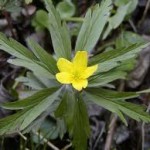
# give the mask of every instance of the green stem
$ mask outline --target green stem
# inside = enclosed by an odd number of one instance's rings
[[[84,20],[84,18],[78,17],[71,17],[69,18],[64,18],[63,20],[67,21],[76,22],[83,22]]]

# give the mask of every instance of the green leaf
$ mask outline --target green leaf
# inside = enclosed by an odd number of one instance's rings
[[[22,110],[24,111],[20,111],[14,114],[1,119],[0,120],[0,135],[5,135],[16,133],[19,131],[19,128],[24,119],[26,115],[25,114],[27,110]]]
[[[101,86],[102,86],[108,83],[118,79],[126,79],[127,75],[127,72],[131,71],[135,66],[136,62],[136,61],[133,57],[132,59],[128,59],[124,61],[113,66],[111,63],[108,67],[106,65],[105,68],[102,68],[105,66],[101,66],[100,64],[100,70],[97,71],[97,73],[89,78],[89,82],[88,87]],[[112,67],[113,69],[110,68]]]
[[[123,31],[116,40],[115,45],[118,50],[118,48],[127,47],[133,44],[139,43],[143,43],[144,41],[144,39],[139,35],[133,32],[127,31]]]
[[[138,94],[133,92],[117,92],[104,89],[94,88],[88,88],[84,94],[84,96],[83,96],[85,100],[89,100],[94,102],[99,105],[117,114],[122,120],[126,125],[127,123],[124,118],[122,113],[123,113],[134,119],[138,121],[150,122],[150,118],[148,113],[145,112],[145,108],[141,106],[127,102],[123,101],[123,100],[136,97],[138,96]]]
[[[117,28],[123,21],[126,15],[127,15],[128,9],[131,4],[131,2],[130,2],[125,5],[121,5],[117,10],[116,14],[109,18],[109,23],[103,36],[103,39],[107,39],[106,38],[112,30]]]
[[[89,79],[89,83],[88,87],[90,87],[101,86],[113,81],[119,79],[125,79],[125,78],[127,74],[126,72],[114,70],[110,70],[110,71],[98,74],[93,76]]]
[[[14,40],[11,38],[8,39],[3,33],[0,33],[0,49],[1,49],[6,52],[18,58],[23,59],[27,61],[33,60],[37,60],[37,59],[31,51],[30,51],[25,47],[18,42]]]
[[[59,88],[47,88],[42,90],[41,90],[37,92],[31,96],[28,97],[24,99],[13,102],[10,102],[1,104],[1,108],[2,106],[3,108],[12,110],[25,109],[25,108],[33,106],[39,103],[39,102],[47,97],[53,93],[57,91],[56,90]]]
[[[27,77],[21,76],[15,79],[15,81],[23,83],[24,85],[30,87],[35,90],[40,90],[46,88],[46,85],[44,84],[43,83],[41,80],[32,73],[31,72],[27,72]]]
[[[130,72],[130,71],[134,69],[137,62],[138,61],[134,58],[130,58],[132,59],[128,59],[120,63],[121,64],[117,66],[115,70],[118,71]]]
[[[130,2],[130,5],[128,9],[127,14],[129,14],[133,12],[136,8],[138,3],[138,0],[120,0],[122,1],[118,0],[115,0],[114,2],[116,6],[121,7],[119,6],[125,5]]]
[[[39,76],[44,77],[49,79],[53,79],[55,78],[47,69],[44,64],[41,63],[36,61],[28,61],[20,59],[16,59],[18,58],[14,59],[9,59],[8,62],[14,65],[24,67],[34,72],[34,74],[38,74]]]
[[[59,90],[54,93],[48,96],[48,97],[41,101],[26,113],[27,115],[22,124],[21,125],[20,129],[22,130],[24,129],[34,120],[43,112],[51,105],[52,105],[53,102],[58,99],[58,97],[61,92],[61,90]]]
[[[39,115],[41,116],[39,116],[29,124],[30,125],[25,128],[25,130],[24,128],[22,132],[23,134],[26,133],[30,132],[32,130],[33,131],[37,131],[40,127],[40,126],[43,122],[47,115],[49,116],[49,114],[53,114],[56,109],[58,106],[60,102],[60,99],[57,97],[55,101],[41,114]],[[57,120],[54,120],[53,116],[52,118],[55,122]],[[53,131],[58,132],[58,131],[53,130]],[[58,95],[59,96],[62,94]]]
[[[28,38],[28,43],[31,49],[35,55],[39,60],[40,61],[47,67],[48,71],[54,75],[58,72],[58,69],[56,65],[56,60],[48,53],[38,44],[30,38],[29,40]]]
[[[87,140],[89,136],[90,132],[88,116],[86,106],[84,102],[81,98],[80,96],[75,96],[73,92],[74,91],[72,91],[68,89],[65,93],[63,97],[62,101],[59,106],[55,113],[56,117],[59,117],[64,119],[66,123],[69,130],[69,133],[70,135],[73,139],[73,145],[75,148],[75,150],[85,150],[87,147]]]
[[[87,149],[87,140],[90,134],[90,130],[89,121],[88,117],[87,110],[86,106],[83,100],[83,99],[80,98],[82,97],[78,97],[78,99],[76,99],[75,105],[75,109],[73,110],[75,110],[74,114],[73,131],[73,144],[75,148],[75,150],[83,150]]]
[[[84,90],[92,94],[100,97],[106,99],[117,100],[115,101],[119,100],[123,100],[137,97],[140,95],[134,92],[119,92],[106,89],[100,88],[87,88]]]
[[[33,0],[25,0],[25,3],[28,4],[32,3]]]
[[[146,89],[146,90],[139,91],[136,93],[141,94],[146,93],[150,93],[150,89]]]
[[[49,17],[49,30],[51,34],[52,41],[55,53],[56,53],[57,58],[63,57],[64,58],[69,59],[67,60],[71,59],[71,41],[69,33],[67,26],[65,22],[63,24],[61,21],[60,17],[58,13],[54,7],[51,0],[45,0],[45,2]]]
[[[35,55],[25,47],[18,42],[10,38],[8,40],[4,34],[0,33],[0,49],[1,49],[10,54],[18,58],[13,60],[11,59],[7,62],[9,62],[16,65],[20,66],[25,67],[33,71],[33,72],[42,76],[45,76],[47,78],[54,78],[54,77],[50,72],[48,68],[41,62],[39,62]]]
[[[48,13],[46,11],[42,10],[38,10],[37,12],[36,10],[36,13],[33,19],[32,20],[32,26],[34,26],[37,31],[41,30],[45,28],[47,28],[48,30],[49,25],[48,18],[49,20],[48,15]]]
[[[48,93],[52,95],[47,95],[47,97],[43,97],[43,95],[40,100],[38,98],[38,102],[31,106],[27,107],[24,109],[14,114],[0,120],[0,135],[16,133],[23,130],[27,127],[39,116],[51,106],[49,105],[53,105],[52,104],[58,97],[61,91],[62,90],[57,90],[59,91],[51,91]],[[35,101],[36,99],[30,99],[30,104],[33,100]],[[31,98],[35,98],[35,96]],[[28,101],[29,103],[29,100],[25,100]],[[18,105],[17,108],[19,105],[18,103]]]
[[[39,76],[36,74],[30,73],[32,72],[27,72],[27,77],[25,77],[21,76],[15,79],[17,82],[21,82],[25,85],[32,88],[32,89],[36,90],[40,90],[46,88],[58,87],[61,85],[54,79],[50,79],[44,78],[40,76]]]
[[[63,0],[63,1],[58,3],[56,7],[56,9],[59,13],[60,17],[63,19],[71,17],[75,14],[75,6],[72,2],[71,0]]]
[[[137,44],[134,44],[126,48],[125,46],[125,48],[121,48],[114,50],[112,50],[105,52],[104,53],[93,56],[89,61],[89,65],[92,65],[100,63],[101,64],[98,66],[102,67],[100,65],[103,65],[103,63],[108,63],[110,64],[115,62],[119,62],[119,61],[121,62],[128,59],[135,57],[137,53],[141,51],[143,48],[147,47],[150,43],[141,43]]]
[[[75,96],[72,90],[73,89],[68,89],[67,91],[66,89],[64,96],[63,94],[62,100],[55,113],[55,116],[59,118],[64,119],[70,134],[71,135],[72,135],[73,125],[74,116],[75,102]]]
[[[19,0],[12,0],[14,1],[10,0],[1,0],[0,3],[0,7],[1,5],[0,10],[5,11],[12,13],[20,12],[21,10],[21,6],[20,8],[21,4],[21,1]]]
[[[110,12],[110,11],[112,8],[112,1],[110,0],[106,0],[102,2],[100,6],[98,5],[97,5],[93,8],[88,10],[88,12],[86,14],[85,19],[80,30],[77,40],[75,49],[76,51],[80,50],[84,50],[91,51],[97,42],[104,28],[106,23],[107,23]]]

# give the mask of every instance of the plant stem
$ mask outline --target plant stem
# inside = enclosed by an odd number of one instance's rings
[[[118,117],[117,115],[113,115],[112,119],[109,125],[109,130],[108,130],[105,144],[104,150],[110,150],[111,148],[113,137],[115,130],[116,124]],[[119,88],[118,86],[118,91],[123,91],[125,83],[122,79],[120,82]]]
[[[78,17],[72,17],[68,18],[66,18],[63,20],[70,22],[68,21],[73,22],[83,22],[84,20],[84,18]]]
[[[39,139],[42,139],[44,143],[45,143],[51,148],[54,150],[61,150],[58,148],[49,141],[47,140],[49,139],[44,138],[42,135],[37,132],[35,134],[41,138]]]
[[[146,6],[142,17],[140,21],[139,22],[138,26],[140,26],[143,22],[144,21],[147,14],[148,10],[150,6],[150,0],[148,0]]]
[[[131,19],[129,19],[129,22],[134,32],[137,33],[137,30],[135,25]]]
[[[105,146],[104,150],[110,150],[111,149],[111,145],[114,133],[116,125],[116,123],[118,116],[117,115],[113,115],[113,117],[110,123],[109,128],[107,135]]]
[[[22,139],[25,139],[23,140],[27,141],[27,137],[26,137],[20,132],[18,132]]]
[[[65,150],[69,149],[72,145],[72,143],[71,143],[67,145],[63,148],[60,150]]]

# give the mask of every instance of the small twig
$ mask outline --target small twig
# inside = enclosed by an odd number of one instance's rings
[[[142,146],[142,150],[144,150],[145,140],[145,122],[143,122],[141,128],[142,141],[142,145],[140,146]],[[150,104],[149,102],[148,107],[146,111],[147,112],[149,112],[150,110]]]
[[[140,21],[139,22],[138,26],[140,26],[144,20],[147,14],[148,10],[150,6],[150,0],[148,0],[146,6],[142,17]]]
[[[133,31],[137,33],[137,30],[135,25],[131,19],[129,19],[129,22],[133,30]]]
[[[51,148],[54,150],[61,150],[58,148],[49,141],[47,140],[49,139],[44,138],[42,135],[37,132],[35,132],[36,135],[40,137],[40,139],[42,139],[44,143],[45,143]]]
[[[93,148],[94,149],[96,149],[96,147],[98,144],[102,135],[103,134],[105,129],[105,125],[104,125],[101,130],[96,140],[95,141]]]
[[[22,139],[26,142],[27,142],[27,137],[26,137],[20,132],[18,132],[18,133]],[[25,148],[25,150],[31,150],[29,148]],[[19,148],[24,149],[22,146],[23,145],[19,145],[22,147]]]
[[[111,149],[111,145],[113,137],[115,130],[116,124],[118,117],[117,115],[113,115],[112,119],[109,125],[109,128],[106,139],[104,150],[110,150]],[[118,91],[123,91],[125,83],[122,79],[120,82],[119,88],[118,86]]]
[[[63,148],[60,150],[65,150],[69,149],[72,145],[72,143],[70,143]]]
[[[111,145],[114,133],[116,125],[117,117],[118,119],[117,115],[114,115],[110,123],[108,132],[107,136],[104,150],[110,150],[111,149]]]
[[[27,141],[27,137],[26,137],[20,132],[17,133],[21,136],[21,138],[26,141]]]

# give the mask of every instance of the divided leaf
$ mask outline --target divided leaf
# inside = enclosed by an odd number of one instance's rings
[[[129,102],[123,101],[126,99],[133,98],[138,96],[138,94],[133,92],[117,92],[104,89],[92,88],[88,88],[85,93],[83,97],[85,100],[89,100],[92,101],[97,104],[107,109],[112,112],[117,114],[126,125],[127,125],[126,119],[124,117],[123,113],[136,120],[139,121],[149,122],[150,121],[150,117],[148,113],[145,112],[145,108],[141,106]]]
[[[39,9],[41,10],[37,10],[33,19],[32,20],[32,26],[35,27],[35,30],[38,31],[42,30],[46,28],[48,28],[49,25],[48,20],[48,14],[45,10]]]
[[[92,57],[91,58],[89,61],[89,65],[92,65],[100,63],[100,64],[107,63],[113,63],[121,61],[119,62],[121,62],[128,59],[135,57],[137,53],[141,51],[141,49],[142,49],[148,46],[150,43],[139,43],[141,44],[137,43],[139,44],[134,44],[128,47],[116,49],[117,50],[112,50],[105,52],[101,54],[96,55]]]
[[[37,61],[28,61],[21,59],[17,59],[17,58],[15,59],[9,59],[8,62],[14,65],[24,67],[32,71],[33,71],[33,73],[38,75],[42,77],[44,77],[48,79],[53,79],[55,78],[54,75],[51,74],[47,69],[44,64],[41,63]]]
[[[38,92],[37,95],[35,94],[32,96],[22,101],[15,102],[12,104],[6,104],[5,108],[9,108],[20,109],[24,108],[25,109],[21,110],[14,114],[0,120],[0,135],[16,133],[23,130],[27,127],[48,108],[49,108],[52,103],[57,99],[59,94],[60,94],[61,90],[56,91],[56,89],[45,89],[45,90]]]
[[[37,59],[31,51],[30,51],[25,47],[18,42],[12,39],[13,38],[8,38],[2,33],[0,33],[0,49],[1,49],[10,54],[13,56],[17,57],[18,58],[26,60],[26,61],[37,60]]]
[[[75,150],[85,150],[87,147],[87,140],[89,136],[90,132],[89,122],[88,117],[87,110],[86,106],[84,102],[81,98],[82,97],[76,96],[74,95],[73,91],[67,90],[64,96],[63,97],[62,101],[59,106],[55,113],[56,117],[59,117],[64,119],[66,123],[69,130],[69,133],[70,135],[73,139],[73,145],[75,148]]]
[[[119,6],[116,12],[116,14],[109,18],[109,23],[107,27],[105,33],[104,31],[103,39],[107,39],[106,38],[110,33],[112,30],[117,28],[123,21],[128,12],[128,10],[131,4],[132,4],[131,1],[129,2],[125,5],[121,5],[120,8]]]
[[[126,79],[127,75],[127,72],[132,70],[134,68],[136,61],[133,57],[132,59],[128,59],[120,63],[119,63],[115,65],[119,65],[116,67],[112,65],[111,67],[111,65],[103,69],[100,63],[100,70],[98,70],[98,73],[94,75],[89,78],[89,83],[88,87],[101,86],[102,86],[115,80],[120,79]],[[113,69],[110,68],[113,67]],[[107,71],[105,70],[108,69]]]
[[[57,88],[47,88],[42,90],[41,90],[37,92],[31,96],[28,97],[24,99],[13,102],[10,102],[1,104],[1,108],[2,107],[6,109],[14,110],[21,109],[25,109],[25,108],[33,106],[39,103],[39,102],[47,97],[53,93],[56,92]]]
[[[115,70],[111,69],[113,70],[111,70],[107,72],[101,73],[93,76],[89,79],[89,83],[88,87],[90,87],[101,86],[113,81],[119,79],[125,79],[125,78],[127,74],[127,73],[123,71]]]
[[[56,65],[56,60],[52,57],[54,56],[52,56],[48,53],[37,43],[32,39],[30,39],[32,38],[28,39],[28,43],[31,49],[37,58],[47,67],[48,71],[55,75],[58,71],[58,69]]]
[[[110,13],[111,8],[112,10],[112,0],[106,0],[102,2],[100,6],[98,5],[97,5],[93,8],[88,10],[88,12],[86,14],[85,19],[80,30],[77,40],[75,49],[76,51],[80,50],[84,50],[91,51],[97,42],[108,20]]]
[[[51,34],[52,41],[55,53],[57,57],[58,58],[62,57],[68,59],[68,60],[71,59],[71,41],[69,33],[67,26],[65,22],[63,23],[62,24],[60,16],[59,14],[54,7],[51,0],[45,0],[45,2],[49,17],[49,30]]]
[[[83,99],[80,98],[82,97],[78,97],[78,99],[76,99],[75,106],[75,110],[74,115],[73,119],[74,117],[73,124],[73,144],[75,148],[75,150],[83,150],[87,149],[87,141],[90,134],[90,131],[89,120],[86,106],[83,100]]]
[[[33,89],[34,90],[40,90],[46,88],[58,87],[61,85],[54,79],[48,79],[40,76],[36,74],[30,73],[32,72],[27,72],[26,75],[26,77],[21,76],[15,79],[17,82],[20,82],[29,87]]]
[[[59,13],[61,18],[63,19],[71,17],[74,15],[76,10],[75,7],[74,2],[73,4],[72,0],[64,0],[60,2],[59,2],[56,7],[56,9]]]
[[[46,67],[44,63],[38,61],[38,58],[30,51],[25,47],[18,42],[14,40],[11,38],[8,39],[3,33],[0,33],[0,49],[1,49],[6,52],[12,55],[13,56],[17,57],[17,59],[11,59],[7,62],[9,62],[15,65],[25,67],[29,69],[35,73],[35,74],[39,74],[47,78],[54,78],[54,76],[50,73],[50,69]]]

